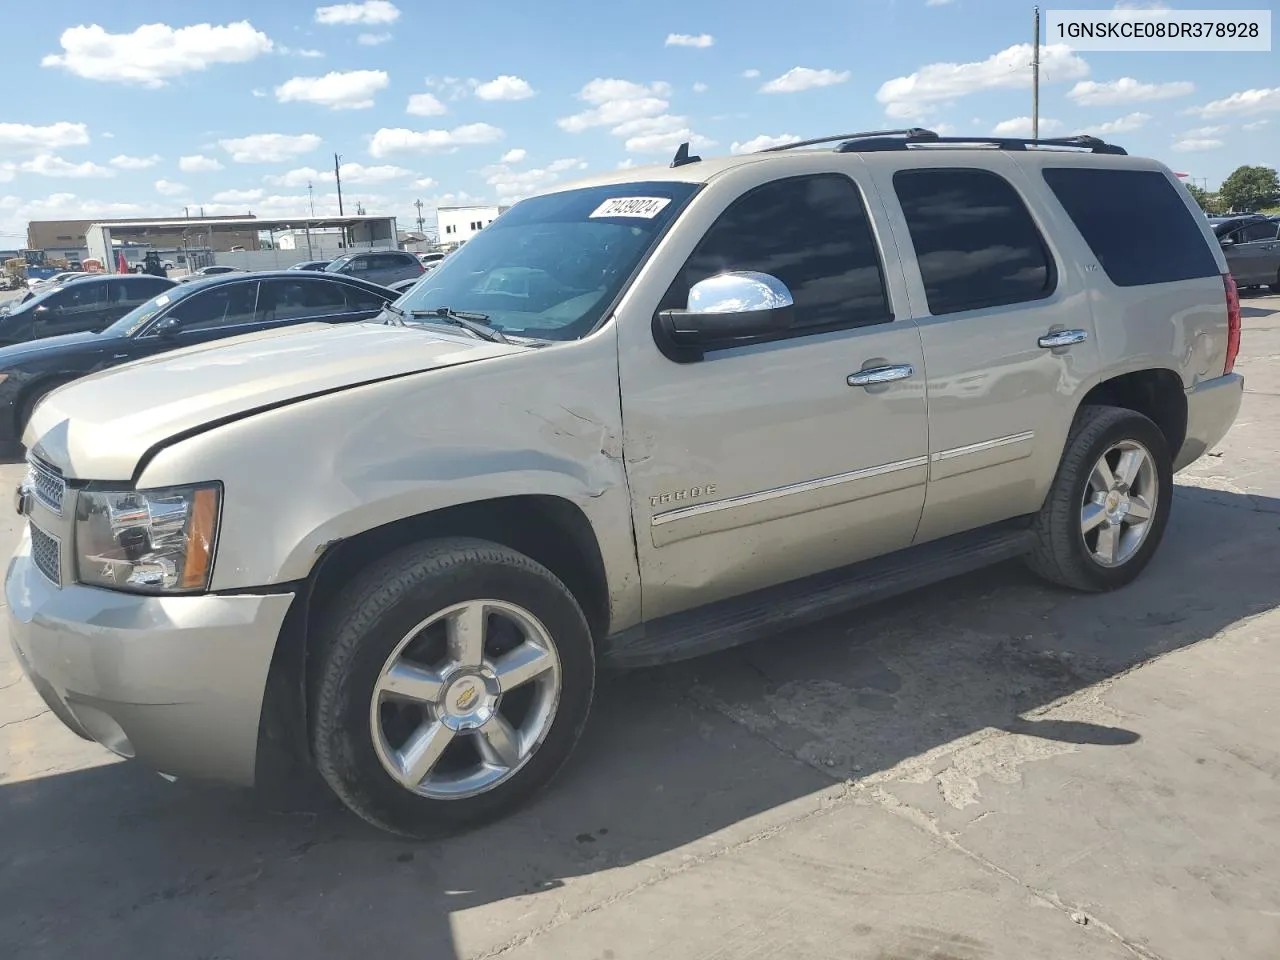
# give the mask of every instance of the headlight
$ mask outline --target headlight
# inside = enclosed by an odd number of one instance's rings
[[[186,593],[208,589],[220,508],[221,484],[134,491],[80,491],[77,500],[75,530],[78,580],[85,584],[145,593]]]

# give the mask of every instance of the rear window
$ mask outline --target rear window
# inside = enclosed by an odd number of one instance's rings
[[[1217,263],[1192,212],[1187,207],[1175,186],[1161,172],[1091,168],[1044,168],[1043,177],[1084,238],[1111,282],[1122,287],[1163,283],[1219,275]]]

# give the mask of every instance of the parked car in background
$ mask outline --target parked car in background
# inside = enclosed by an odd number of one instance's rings
[[[384,287],[355,278],[272,271],[213,277],[181,285],[151,277],[111,277],[105,283],[164,283],[168,288],[140,302],[101,332],[71,334],[0,349],[0,452],[12,452],[19,444],[26,423],[39,400],[55,388],[88,374],[159,353],[246,333],[308,322],[346,323],[375,317],[396,295]]]
[[[389,288],[399,294],[403,294],[421,282],[425,277],[430,276],[440,265],[440,261],[428,264],[425,264],[423,273],[417,277],[412,277],[389,284]]]
[[[226,265],[221,265],[215,264],[202,267],[182,278],[180,278],[180,282],[190,282],[194,280],[231,273],[242,273],[246,272],[242,268]]]
[[[62,284],[38,291],[6,313],[0,313],[0,346],[103,329],[149,299],[177,285],[173,280],[146,275],[120,274],[77,277]]]
[[[421,252],[416,254],[419,260],[425,265],[439,262],[444,259],[447,255],[441,252]]]
[[[424,266],[415,254],[404,251],[373,251],[348,254],[332,261],[324,268],[328,272],[360,277],[379,284],[388,285],[399,280],[415,278],[424,273]]]
[[[309,260],[292,265],[287,269],[294,270],[323,271],[331,261],[327,260]]]
[[[33,291],[52,286],[56,286],[76,278],[90,275],[82,271],[64,271],[53,275],[47,278],[31,278],[28,282],[28,288]]]
[[[1211,227],[1223,250],[1230,270],[1239,288],[1267,286],[1280,294],[1280,220],[1261,215],[1210,218]]]

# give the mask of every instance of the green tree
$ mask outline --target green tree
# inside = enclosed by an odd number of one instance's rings
[[[1219,196],[1233,211],[1244,212],[1253,212],[1260,208],[1272,204],[1280,195],[1280,177],[1275,169],[1263,166],[1251,166],[1246,165],[1238,168],[1224,180],[1219,191]]]
[[[1186,186],[1192,197],[1204,212],[1212,215],[1221,212],[1224,206],[1219,196],[1189,182]]]

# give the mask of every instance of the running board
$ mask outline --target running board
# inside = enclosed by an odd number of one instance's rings
[[[1026,554],[1031,548],[1035,536],[1029,528],[1029,518],[1019,518],[851,565],[672,615],[630,629],[606,638],[601,655],[603,666],[624,669],[651,666],[700,656],[775,635],[783,630],[833,617],[887,598]]]

